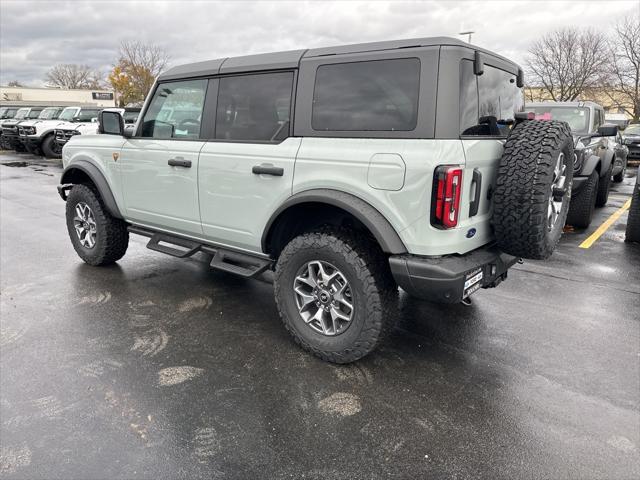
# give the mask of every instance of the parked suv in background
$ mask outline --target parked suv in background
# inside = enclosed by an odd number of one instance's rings
[[[534,121],[523,113],[523,71],[514,63],[493,53],[450,38],[427,38],[303,50],[214,60],[176,67],[162,74],[149,95],[134,133],[126,131],[120,114],[105,111],[100,114],[100,135],[77,136],[62,149],[64,170],[58,190],[66,203],[67,227],[74,249],[90,265],[112,264],[126,253],[130,232],[150,237],[148,248],[182,258],[201,251],[209,255],[212,267],[250,278],[273,268],[275,298],[283,322],[298,343],[323,359],[341,363],[354,361],[372,351],[393,326],[397,308],[398,285],[414,296],[442,302],[466,302],[477,289],[498,286],[518,258],[547,258],[560,238],[569,206],[573,165],[573,141],[567,123]]]
[[[612,182],[619,183],[623,181],[627,167],[628,161],[628,154],[629,150],[620,131],[618,131],[615,137],[610,139],[615,156],[612,171]]]
[[[2,121],[1,125],[1,131],[0,146],[4,149],[10,150],[15,149],[21,150],[23,149],[18,132],[18,124],[23,121],[37,118],[41,112],[46,107],[23,107],[18,110],[13,118]]]
[[[74,136],[83,134],[86,135],[98,133],[98,122],[93,122],[91,123],[85,123],[71,126],[67,125],[59,126],[55,131],[55,140],[60,151],[64,145]],[[120,113],[123,117],[125,127],[132,128],[136,121],[140,112],[141,108],[137,107],[127,107],[125,108],[108,108],[104,110]]]
[[[573,166],[573,182],[571,203],[567,223],[577,228],[586,228],[590,225],[593,215],[594,207],[603,207],[607,202],[613,173],[617,130],[617,126],[604,126],[604,109],[598,104],[591,102],[544,102],[540,103],[527,103],[527,110],[534,112],[537,120],[557,120],[567,122],[573,132],[575,156]]]
[[[640,124],[630,124],[625,130],[623,136],[625,145],[628,149],[628,159],[640,159]]]
[[[97,119],[98,115],[103,108],[94,106],[71,106],[65,108],[60,114],[56,120],[51,120],[43,122],[35,126],[36,131],[25,136],[25,141],[38,146],[46,158],[61,158],[62,147],[57,144],[55,136],[55,132],[57,128],[63,129],[68,128],[72,129],[81,124],[88,124],[92,123],[97,126]]]
[[[0,120],[2,120],[14,118],[19,108],[20,107],[15,107],[10,106],[6,107],[0,107]]]
[[[26,120],[19,123],[17,127],[20,142],[27,151],[35,153],[41,151],[43,141],[48,135],[52,134],[52,126],[58,124],[57,120],[65,108],[61,106],[43,108],[36,120]]]

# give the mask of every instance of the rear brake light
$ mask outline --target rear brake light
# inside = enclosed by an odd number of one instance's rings
[[[440,166],[435,171],[434,178],[432,200],[431,222],[435,227],[447,229],[457,227],[461,193],[462,187],[462,169],[457,166]]]

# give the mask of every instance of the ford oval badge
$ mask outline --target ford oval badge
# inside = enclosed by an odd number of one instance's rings
[[[472,238],[476,233],[476,229],[474,228],[472,228],[467,231],[466,236],[468,238]]]

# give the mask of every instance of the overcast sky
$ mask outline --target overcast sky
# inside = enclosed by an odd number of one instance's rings
[[[41,86],[46,72],[52,65],[59,63],[85,64],[105,72],[111,69],[116,59],[118,45],[121,39],[139,39],[161,45],[169,52],[172,65],[234,55],[372,41],[445,35],[456,37],[462,30],[475,30],[471,41],[523,64],[529,44],[543,33],[564,26],[586,26],[609,30],[614,22],[623,15],[640,15],[640,0],[546,1],[462,1],[370,2],[208,1],[50,1],[0,0],[0,84],[15,80],[29,85]]]

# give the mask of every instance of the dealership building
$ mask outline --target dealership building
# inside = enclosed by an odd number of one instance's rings
[[[114,92],[110,90],[93,89],[95,90],[83,89],[45,88],[17,87],[0,86],[0,106],[61,106],[80,105],[106,107],[115,107]]]

